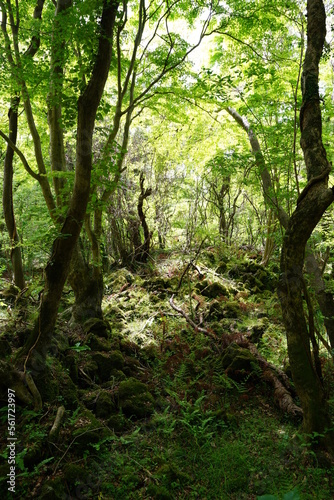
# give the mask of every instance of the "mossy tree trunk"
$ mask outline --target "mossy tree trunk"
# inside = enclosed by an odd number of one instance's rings
[[[304,413],[303,429],[306,434],[318,433],[326,435],[321,443],[334,452],[333,431],[326,433],[331,424],[322,383],[315,368],[310,347],[310,338],[303,307],[303,269],[306,244],[311,234],[327,208],[334,200],[333,190],[328,189],[328,176],[330,167],[322,141],[322,124],[318,84],[319,65],[326,33],[326,18],[323,0],[307,0],[308,21],[307,48],[303,67],[302,84],[303,100],[300,115],[301,141],[307,173],[308,183],[298,200],[296,208],[289,220],[283,243],[281,255],[281,273],[279,285],[279,295],[287,337],[289,358],[294,382]]]
[[[90,265],[84,260],[82,252],[77,242],[72,259],[71,268],[68,279],[75,296],[75,302],[72,309],[72,321],[77,322],[82,322],[90,318],[102,318],[102,303],[104,286],[103,282],[102,265],[99,263],[95,265]]]
[[[14,282],[16,286],[22,290],[25,286],[22,257],[19,236],[17,230],[14,212],[13,197],[13,161],[14,151],[11,146],[7,144],[4,166],[3,185],[3,209],[5,221],[11,244],[11,259],[14,277]],[[9,117],[9,140],[16,146],[18,123],[18,115],[19,97],[15,96],[12,100],[8,115]]]
[[[83,224],[90,192],[90,184],[92,164],[92,139],[97,109],[100,102],[109,71],[112,54],[112,40],[116,14],[118,7],[117,3],[104,0],[100,26],[100,34],[97,52],[90,80],[78,101],[77,135],[76,152],[76,164],[74,188],[67,214],[59,235],[54,242],[51,256],[45,270],[45,287],[42,297],[39,317],[32,333],[29,337],[20,354],[21,355],[29,353],[29,365],[41,372],[45,364],[47,351],[51,343],[57,316],[58,309],[64,285],[69,273],[72,256]]]

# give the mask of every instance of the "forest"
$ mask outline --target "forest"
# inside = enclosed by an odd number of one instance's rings
[[[0,188],[2,195],[0,226],[0,499],[73,499],[328,500],[334,498],[334,272],[333,229],[334,173],[332,169],[334,126],[334,5],[328,0],[0,0]]]

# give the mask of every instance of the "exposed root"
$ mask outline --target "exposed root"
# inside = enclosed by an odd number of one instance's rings
[[[30,373],[26,372],[24,376],[29,389],[34,399],[34,410],[37,411],[41,410],[43,405],[41,396]]]
[[[63,418],[65,413],[65,409],[64,406],[60,406],[57,411],[56,417],[53,425],[51,429],[49,435],[49,439],[51,440],[53,440],[57,439],[57,435],[58,436],[61,424]]]
[[[4,361],[0,361],[0,386],[13,389],[17,398],[24,404],[29,406],[33,404],[36,411],[42,409],[42,400],[39,392],[35,384],[31,375],[17,370]]]

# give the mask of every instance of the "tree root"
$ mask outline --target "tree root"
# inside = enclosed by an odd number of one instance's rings
[[[4,361],[0,361],[0,383],[1,387],[13,389],[18,400],[19,400],[26,405],[30,406],[34,403],[34,409],[37,411],[42,408],[42,400],[39,392],[35,384],[31,375],[17,370],[12,366]]]
[[[58,436],[61,424],[63,418],[65,413],[65,409],[64,406],[60,406],[57,411],[56,417],[53,425],[51,429],[49,435],[49,439],[51,440],[53,440],[57,439],[57,435]]]

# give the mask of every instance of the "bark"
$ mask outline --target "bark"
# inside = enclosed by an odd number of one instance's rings
[[[64,201],[61,196],[65,184],[63,176],[57,175],[57,172],[66,172],[66,166],[63,131],[62,124],[62,105],[61,107],[64,71],[65,38],[63,32],[63,17],[66,12],[72,5],[72,0],[58,0],[55,14],[55,18],[53,26],[51,52],[51,70],[50,89],[48,97],[49,108],[48,111],[48,118],[50,134],[50,153],[51,167],[53,174],[53,182],[57,200],[57,207],[62,206]]]
[[[144,240],[140,247],[135,249],[135,260],[142,262],[146,262],[148,258],[149,254],[150,245],[151,239],[151,235],[147,223],[145,214],[143,210],[143,204],[145,199],[149,197],[152,193],[152,188],[144,189],[144,181],[145,179],[143,173],[141,173],[140,178],[140,189],[141,191],[138,200],[137,210],[144,234]]]
[[[326,16],[322,0],[308,0],[307,6],[308,18],[307,46],[303,68],[302,83],[303,100],[300,115],[301,141],[307,173],[308,183],[289,221],[283,243],[281,257],[281,275],[278,289],[286,331],[289,357],[293,379],[304,412],[303,429],[308,434],[315,432],[326,436],[321,440],[323,445],[334,453],[334,438],[333,431],[327,431],[332,427],[323,387],[315,368],[310,349],[310,339],[303,308],[303,270],[305,250],[308,239],[325,211],[334,200],[333,190],[328,189],[328,176],[329,164],[322,141],[322,126],[318,84],[320,59],[326,34]]]
[[[247,119],[241,116],[232,108],[227,108],[228,112],[243,129],[247,132],[249,139],[261,176],[264,198],[269,205],[275,212],[282,227],[287,230],[289,220],[289,216],[273,195],[273,188],[270,174],[266,166],[264,157],[258,140]],[[324,282],[321,270],[314,255],[311,250],[307,247],[307,255],[305,261],[305,267],[310,279],[311,284],[315,291],[319,307],[324,318],[324,322],[332,349],[334,349],[334,298],[331,292],[326,291]],[[314,184],[308,184],[307,190]],[[302,200],[299,196],[299,202]],[[326,167],[325,172],[329,169]],[[303,190],[304,195],[307,193]]]
[[[69,274],[69,282],[73,290],[75,298],[75,302],[72,309],[72,317],[71,322],[82,322],[90,318],[102,318],[102,303],[104,287],[103,286],[103,278],[101,266],[97,267],[88,265],[83,258],[82,252],[77,242],[74,251],[71,264],[71,270]]]
[[[41,301],[40,314],[34,329],[19,355],[28,354],[30,366],[37,371],[44,371],[47,351],[51,342],[56,321],[58,308],[63,288],[69,272],[72,257],[83,223],[90,192],[90,184],[92,164],[92,138],[97,109],[102,96],[111,63],[112,51],[112,40],[116,14],[118,7],[117,3],[104,0],[100,26],[100,31],[97,54],[89,83],[78,101],[77,135],[76,154],[76,168],[73,192],[68,212],[59,236],[54,242],[51,256],[45,270],[46,283]]]
[[[14,282],[17,287],[21,289],[25,288],[25,282],[19,236],[17,230],[14,212],[13,197],[13,161],[14,151],[11,146],[7,144],[4,166],[3,187],[3,208],[5,221],[11,244],[11,259],[14,276]],[[18,124],[18,112],[19,98],[15,96],[12,100],[8,115],[9,117],[9,138],[15,146],[16,143]]]

